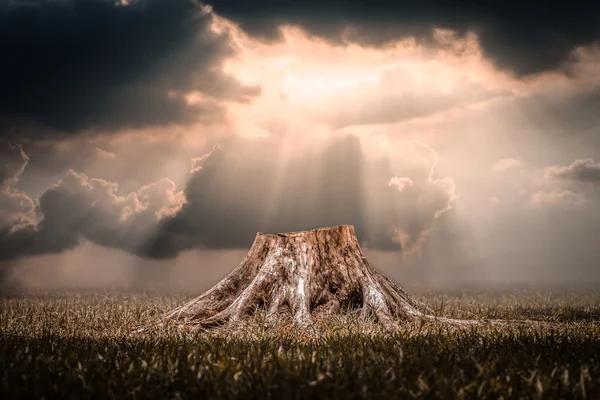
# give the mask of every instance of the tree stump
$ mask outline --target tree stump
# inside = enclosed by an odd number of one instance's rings
[[[329,315],[351,311],[356,311],[371,317],[388,329],[395,329],[397,319],[412,320],[425,316],[422,312],[424,306],[409,297],[405,291],[370,265],[359,244],[353,226],[343,225],[306,231],[274,234],[258,233],[252,246],[245,258],[233,272],[208,291],[184,305],[173,310],[164,317],[168,320],[178,320],[203,328],[241,321],[260,308],[265,310],[268,318],[278,318],[283,313],[289,313],[293,318],[294,323],[302,326],[312,324],[314,315],[321,314]]]

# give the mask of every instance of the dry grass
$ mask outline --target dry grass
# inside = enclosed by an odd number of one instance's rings
[[[499,397],[552,398],[579,397],[600,398],[600,296],[593,294],[548,294],[530,293],[473,293],[457,295],[434,293],[417,296],[442,316],[454,318],[533,319],[559,324],[557,329],[535,327],[503,328],[488,326],[452,329],[442,325],[424,324],[403,325],[395,334],[387,334],[371,323],[352,316],[319,322],[314,330],[299,330],[285,321],[275,326],[267,324],[260,313],[248,323],[237,327],[235,331],[222,329],[196,334],[175,326],[157,327],[147,334],[132,333],[133,328],[188,300],[189,296],[125,293],[70,293],[24,296],[0,299],[0,393],[2,398],[103,398],[116,397],[161,398],[195,397],[210,398],[367,398],[441,397],[448,398]]]

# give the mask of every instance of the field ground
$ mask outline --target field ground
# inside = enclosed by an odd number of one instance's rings
[[[192,334],[173,327],[157,328],[147,334],[131,333],[136,325],[183,303],[191,296],[139,293],[58,293],[0,298],[0,398],[100,398],[121,397],[166,399],[171,398],[379,398],[600,398],[600,295],[591,293],[472,293],[467,294],[429,293],[416,296],[436,311],[437,315],[458,318],[534,319],[558,323],[554,328],[500,328],[489,326],[454,329],[439,325],[405,324],[394,335],[387,335],[372,325],[352,317],[320,323],[318,333],[301,332],[285,323],[275,327],[266,326],[259,315],[235,333],[218,330],[210,333]]]

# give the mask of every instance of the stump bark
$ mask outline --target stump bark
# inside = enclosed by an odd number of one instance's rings
[[[424,314],[425,306],[412,299],[405,291],[370,265],[359,244],[353,226],[344,225],[306,231],[274,234],[258,233],[252,246],[245,258],[233,272],[208,291],[184,305],[173,310],[166,315],[165,319],[182,321],[200,328],[207,328],[222,324],[238,322],[253,314],[257,309],[264,309],[268,318],[278,318],[283,313],[289,313],[297,325],[310,325],[317,314],[329,315],[338,313],[356,311],[371,317],[389,329],[395,328],[397,319],[412,320],[429,316]]]

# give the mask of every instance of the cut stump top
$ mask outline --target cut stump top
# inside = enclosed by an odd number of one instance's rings
[[[267,234],[259,232],[256,234],[259,236],[270,236],[277,237],[275,236],[284,237],[294,237],[303,236],[319,232],[328,231],[336,231],[341,232],[346,231],[346,233],[355,236],[355,230],[353,225],[334,225],[336,226],[331,226],[302,231],[285,232],[273,234]]]

